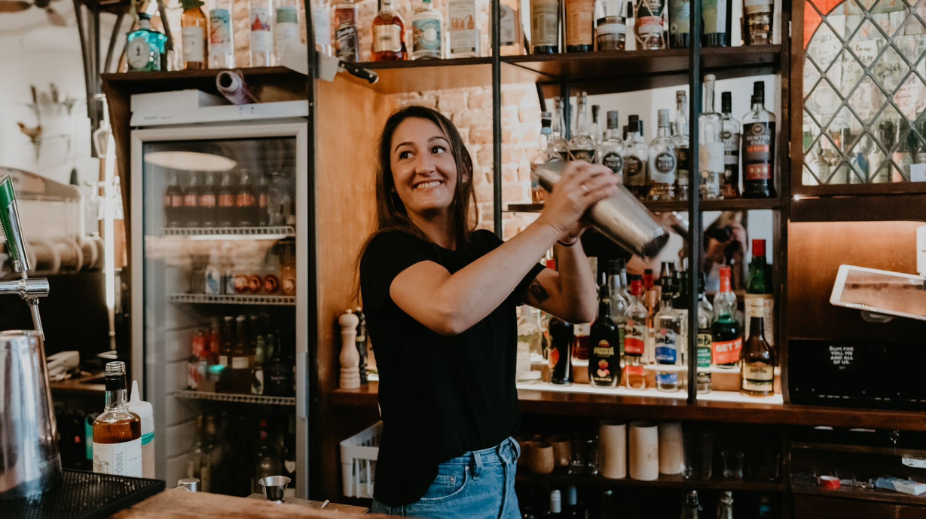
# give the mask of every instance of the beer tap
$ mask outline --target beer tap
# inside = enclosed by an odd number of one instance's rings
[[[22,279],[0,282],[0,295],[11,294],[17,294],[29,305],[35,330],[39,333],[44,341],[44,333],[38,306],[39,298],[49,295],[49,284],[47,279],[41,278],[28,278],[27,272],[30,268],[29,260],[25,248],[25,241],[23,235],[11,176],[7,175],[0,180],[0,221],[6,240],[6,246],[14,271],[20,273]]]

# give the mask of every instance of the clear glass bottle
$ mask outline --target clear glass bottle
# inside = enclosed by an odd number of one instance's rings
[[[443,59],[443,14],[434,8],[431,0],[423,0],[415,12],[412,24],[413,43],[412,60],[424,59]]]
[[[274,44],[274,55],[276,63],[280,63],[282,56],[291,42],[299,43],[300,39],[300,21],[299,10],[297,0],[274,0],[274,24],[273,28]]]
[[[626,288],[624,284],[623,277],[624,269],[626,262],[624,259],[609,260],[608,271],[608,278],[607,282],[610,296],[610,306],[609,310],[611,319],[617,326],[620,337],[619,346],[621,355],[623,356],[624,338],[627,310],[629,306],[628,300],[625,294]]]
[[[771,43],[772,27],[773,0],[744,0],[743,14],[744,18],[743,29],[743,38],[745,45],[763,45]]]
[[[576,130],[575,134],[569,142],[569,154],[571,160],[580,160],[585,161],[591,164],[597,162],[597,147],[591,136],[589,120],[589,109],[587,95],[585,92],[581,92],[578,101],[578,108]]]
[[[618,176],[619,180],[623,183],[624,179],[624,156],[626,152],[624,143],[619,134],[619,111],[607,111],[607,132],[605,133],[603,141],[599,148],[599,155],[601,163],[610,168],[613,173]]]
[[[448,0],[448,8],[449,58],[482,57],[482,32],[480,24],[481,13],[476,0]]]
[[[530,2],[531,34],[531,42],[533,54],[554,54],[559,52],[559,21],[561,9],[559,0],[535,0]]]
[[[206,4],[198,0],[181,0],[183,11],[181,19],[182,55],[185,70],[194,70],[208,68],[206,39],[207,27],[207,19],[201,7]]]
[[[214,8],[209,11],[209,67],[218,69],[225,68],[236,68],[234,49],[234,32],[232,18],[232,12],[233,4],[232,0],[216,0]]]
[[[639,0],[636,5],[635,21],[636,21],[635,29],[637,46],[637,50],[658,50],[667,48],[666,43],[663,12],[665,8],[665,0]]]
[[[93,472],[133,477],[142,477],[141,418],[126,408],[126,370],[123,361],[108,362],[105,367],[105,409],[94,421],[92,426],[93,460]]]
[[[359,15],[359,11],[358,4],[353,0],[341,0],[334,6],[335,30],[335,46],[336,56],[341,60],[352,62],[360,62]]]
[[[753,90],[751,111],[743,117],[743,150],[742,157],[743,179],[743,198],[773,198],[777,196],[774,185],[775,168],[776,132],[776,116],[764,108],[765,90],[764,81],[755,81]]]
[[[533,174],[538,168],[553,158],[559,157],[552,149],[552,114],[549,112],[542,112],[541,119],[542,126],[538,141],[538,148],[531,162],[531,170],[532,172],[531,185],[532,203],[543,203],[545,193],[544,189],[540,186]]]
[[[732,117],[732,92],[723,92],[721,96],[722,103],[721,122],[722,132],[721,137],[724,144],[724,172],[721,189],[722,197],[727,198],[736,198],[740,197],[739,186],[739,166],[741,135],[741,122]]]
[[[500,52],[501,56],[521,55],[523,46],[523,37],[521,25],[520,10],[519,0],[500,0]]]
[[[631,300],[627,310],[625,321],[624,348],[624,377],[627,388],[641,390],[646,388],[646,380],[644,364],[645,345],[648,333],[647,326],[648,312],[642,301],[643,288],[642,281],[635,280],[631,282]]]
[[[405,24],[400,14],[392,8],[392,0],[382,0],[380,11],[374,19],[372,24],[373,44],[371,55],[371,61],[402,61],[407,59],[407,50],[405,42]]]
[[[650,188],[648,196],[649,200],[676,200],[676,168],[677,160],[674,140],[670,134],[669,109],[659,109],[658,114],[658,123],[657,136],[651,141],[648,151],[648,168],[650,175]]]
[[[603,138],[603,132],[601,128],[600,120],[599,116],[600,112],[600,105],[591,105],[591,123],[590,130],[592,139],[597,148],[602,144]]]
[[[720,498],[717,513],[717,519],[734,519],[733,510],[733,499],[731,491],[724,491]]]
[[[594,20],[595,0],[565,0],[565,15],[566,21],[565,28],[566,51],[570,53],[591,52],[594,48]]]
[[[143,12],[138,14],[139,29],[129,32],[127,36],[125,52],[129,71],[168,71],[166,47],[167,38],[164,34],[151,28],[150,15]]]
[[[680,353],[681,319],[678,313],[673,309],[672,296],[668,293],[663,293],[659,311],[654,318],[655,344],[655,359],[657,365],[675,366],[680,364]],[[657,366],[656,377],[656,386],[659,391],[678,391],[681,387],[678,372],[660,371]]]
[[[673,125],[673,138],[675,142],[677,187],[676,193],[678,200],[688,200],[689,193],[690,167],[690,152],[689,129],[687,98],[685,91],[680,90],[676,92],[676,102],[677,106],[675,118]]]
[[[554,152],[558,154],[561,159],[565,160],[569,160],[569,143],[565,136],[565,122],[563,108],[563,100],[558,96],[554,97],[555,111],[554,118],[552,122],[552,130],[553,148]]]
[[[697,491],[693,490],[688,492],[682,515],[682,519],[698,519],[698,513],[701,509]]]
[[[250,67],[268,67],[273,65],[273,37],[272,14],[272,0],[249,0],[250,42]]]
[[[724,147],[722,137],[722,124],[721,115],[714,111],[714,98],[715,76],[709,73],[705,76],[704,89],[704,110],[699,119],[700,137],[699,162],[701,178],[700,194],[702,199],[721,199],[720,184],[724,169]]]
[[[316,46],[319,53],[329,56],[333,55],[332,34],[331,30],[332,18],[332,11],[331,6],[328,0],[317,0],[313,5],[313,29]]]
[[[625,151],[624,164],[624,184],[638,199],[646,199],[649,189],[649,179],[647,174],[648,156],[648,150],[640,132],[640,122],[637,115],[630,115],[629,120],[629,127],[628,145]]]
[[[720,290],[715,296],[713,307],[714,311],[711,328],[712,338],[712,364],[723,369],[737,369],[739,363],[743,340],[741,326],[736,318],[737,304],[737,299],[731,288],[731,270],[729,266],[721,266],[720,271]]]
[[[599,8],[596,17],[596,35],[597,51],[608,51],[625,50],[628,24],[625,18],[624,4],[623,0],[603,0],[598,3]]]

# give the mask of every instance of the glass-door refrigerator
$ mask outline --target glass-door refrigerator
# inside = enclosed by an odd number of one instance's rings
[[[156,476],[172,484],[182,477],[199,477],[203,491],[242,496],[261,491],[256,483],[262,476],[285,475],[293,479],[288,492],[305,498],[308,487],[308,359],[307,355],[308,243],[307,121],[301,118],[227,125],[198,125],[134,129],[131,134],[131,182],[130,186],[133,374],[154,410],[153,460]]]

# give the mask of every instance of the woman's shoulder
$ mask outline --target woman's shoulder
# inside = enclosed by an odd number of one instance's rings
[[[426,242],[419,237],[407,231],[399,229],[389,229],[376,232],[370,239],[364,252],[364,257],[370,254],[377,254],[383,252],[387,252],[391,249],[397,247],[414,247],[426,245]]]
[[[470,241],[476,251],[484,253],[491,251],[499,246],[504,242],[493,232],[486,229],[478,229],[470,232]]]

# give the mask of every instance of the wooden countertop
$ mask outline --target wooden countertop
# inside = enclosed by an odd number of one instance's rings
[[[361,517],[361,514],[346,510],[359,508],[330,505],[324,511],[294,504],[276,504],[261,500],[234,497],[205,493],[192,493],[182,489],[173,488],[161,493],[118,513],[112,515],[111,519],[275,519],[315,518],[320,519],[339,517],[345,518],[354,517]],[[377,515],[362,515],[362,517],[385,517]]]

